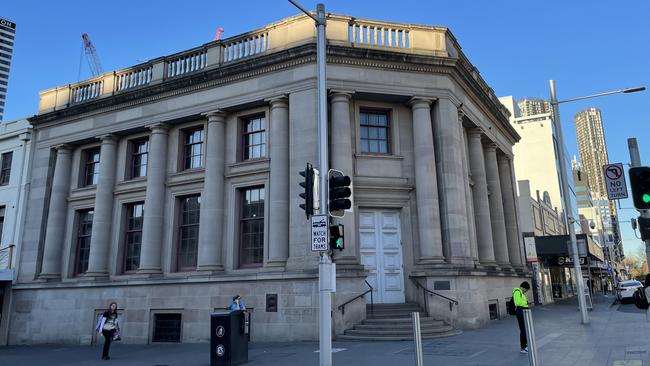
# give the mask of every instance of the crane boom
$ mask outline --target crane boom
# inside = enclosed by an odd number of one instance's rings
[[[96,76],[104,72],[103,70],[98,57],[97,52],[94,46],[91,41],[89,35],[83,32],[82,37],[84,49],[89,66],[93,75]]]

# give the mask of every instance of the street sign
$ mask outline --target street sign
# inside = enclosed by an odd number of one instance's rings
[[[622,163],[615,163],[602,166],[603,167],[606,187],[609,200],[615,200],[624,199],[628,198],[627,188]]]
[[[328,220],[328,215],[312,215],[311,218],[311,251],[326,251],[329,249]]]

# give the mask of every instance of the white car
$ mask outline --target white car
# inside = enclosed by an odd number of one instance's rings
[[[617,295],[618,299],[622,302],[627,299],[632,300],[633,296],[637,289],[641,288],[641,289],[645,288],[641,282],[635,280],[631,280],[627,281],[620,282],[617,291]]]

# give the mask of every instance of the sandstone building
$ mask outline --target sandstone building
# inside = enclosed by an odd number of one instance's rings
[[[310,251],[308,222],[299,206],[299,173],[308,161],[317,165],[317,101],[315,28],[312,20],[301,14],[250,32],[41,93],[38,115],[30,119],[34,126],[31,187],[14,299],[9,344],[47,342],[90,343],[96,314],[114,300],[123,314],[124,342],[143,343],[160,340],[161,332],[171,329],[174,337],[183,342],[208,340],[208,313],[227,306],[234,294],[240,294],[251,311],[253,340],[301,340],[318,338],[318,307],[317,254]],[[447,28],[382,22],[329,14],[327,29],[327,67],[330,119],[330,166],[353,176],[354,208],[344,219],[347,249],[333,254],[337,267],[337,290],[333,298],[334,333],[338,336],[365,317],[369,296],[338,307],[367,289],[366,280],[373,286],[374,303],[416,302],[456,328],[478,327],[505,313],[505,300],[528,273],[524,266],[515,199],[512,146],[520,137],[507,121],[509,116]],[[417,284],[451,299],[423,295]],[[268,306],[269,295],[277,295],[277,309]]]

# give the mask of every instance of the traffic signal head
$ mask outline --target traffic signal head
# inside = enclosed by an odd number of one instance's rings
[[[318,191],[319,187],[319,174],[318,170],[313,168],[311,164],[307,163],[305,170],[298,173],[305,179],[298,184],[306,190],[298,195],[305,201],[299,205],[305,212],[308,219],[320,208],[320,203]]]
[[[633,167],[629,169],[630,186],[631,187],[634,205],[637,209],[650,209],[650,167]]]
[[[650,218],[643,217],[639,217],[638,220],[638,226],[641,237],[641,240],[645,241],[650,239]]]
[[[337,225],[330,225],[329,229],[330,233],[330,249],[332,250],[336,249],[341,251],[345,248],[344,231],[344,225],[339,224]]]
[[[350,199],[352,192],[350,188],[351,182],[351,177],[343,175],[341,171],[330,169],[328,176],[329,200],[328,211],[331,216],[342,217],[344,216],[346,210],[351,208],[352,204]]]

